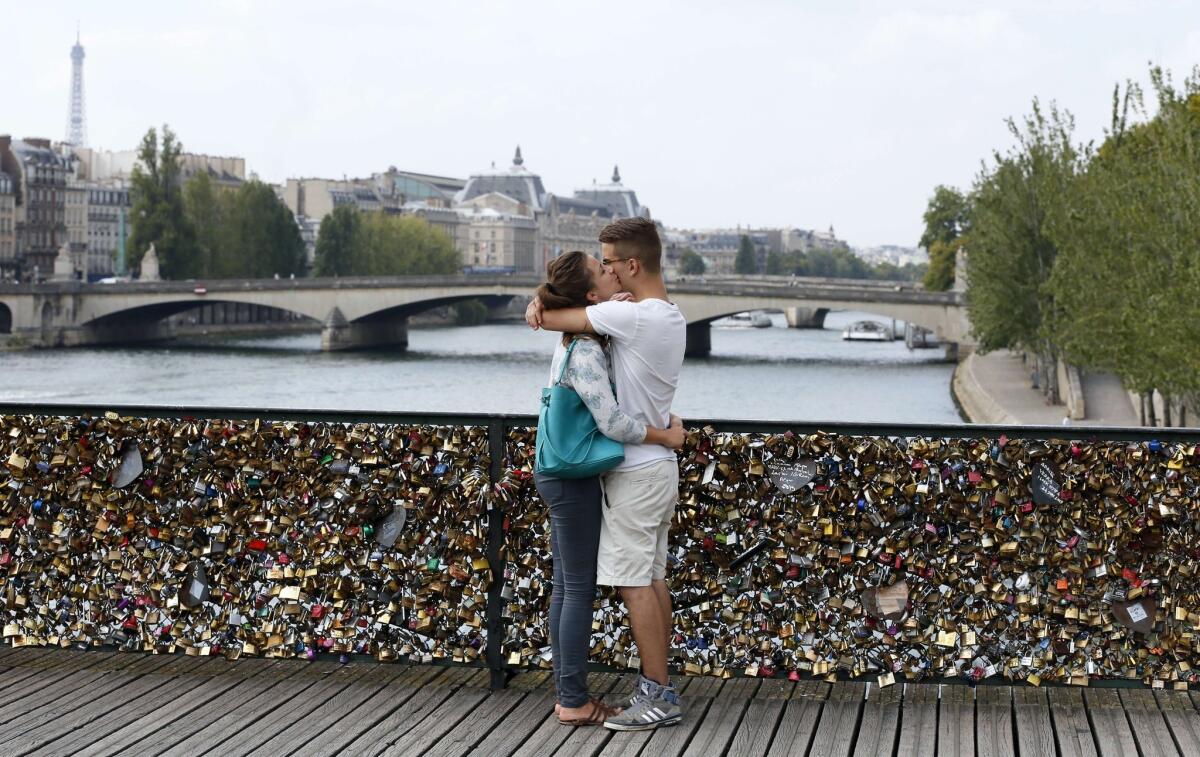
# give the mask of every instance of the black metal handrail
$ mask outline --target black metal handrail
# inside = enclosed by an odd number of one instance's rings
[[[685,425],[696,428],[709,427],[718,432],[779,434],[788,432],[804,434],[820,431],[851,436],[971,438],[1005,436],[1015,439],[1076,439],[1137,442],[1153,440],[1187,442],[1200,442],[1200,427],[1147,427],[905,423],[874,423],[815,420],[772,421],[748,419],[685,418]],[[101,415],[109,411],[129,417],[270,420],[301,422],[376,423],[489,426],[497,422],[505,429],[536,426],[537,416],[529,414],[423,412],[360,410],[163,405],[23,402],[0,401],[0,415],[28,414],[41,415]]]

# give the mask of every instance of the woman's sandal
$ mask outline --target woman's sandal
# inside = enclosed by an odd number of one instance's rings
[[[619,709],[610,706],[595,697],[589,699],[590,709],[586,717],[565,719],[559,717],[560,724],[574,727],[602,725],[606,719],[619,713]]]

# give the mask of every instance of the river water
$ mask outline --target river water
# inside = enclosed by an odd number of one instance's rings
[[[513,322],[472,327],[412,328],[406,352],[322,353],[318,333],[260,337],[194,337],[164,346],[0,352],[0,401],[93,403],[473,413],[536,413],[539,390],[546,379],[555,336]],[[941,349],[909,350],[902,343],[842,342],[841,329],[864,314],[837,312],[829,314],[824,330],[786,329],[781,315],[772,316],[775,327],[767,329],[712,329],[712,356],[685,361],[674,410],[685,418],[728,418],[806,421],[959,423],[961,419],[950,396],[951,365],[940,361]]]

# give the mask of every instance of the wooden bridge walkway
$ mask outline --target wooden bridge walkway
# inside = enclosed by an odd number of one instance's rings
[[[243,660],[30,648],[0,648],[0,755],[378,755],[812,755],[1018,755],[1022,757],[1049,755],[1200,755],[1200,697],[1190,692],[1137,690],[900,684],[882,689],[860,683],[696,678],[683,680],[686,714],[682,724],[654,732],[616,733],[603,729],[559,726],[552,712],[554,696],[544,671],[519,674],[505,691],[489,691],[487,671],[469,668],[326,661]],[[613,700],[623,700],[634,683],[631,675],[595,674],[592,685]]]

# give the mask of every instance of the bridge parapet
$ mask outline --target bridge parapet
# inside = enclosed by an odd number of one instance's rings
[[[0,586],[6,595],[4,636],[15,644],[85,645],[237,656],[300,657],[336,653],[488,663],[500,681],[511,667],[546,667],[549,564],[545,511],[530,480],[534,418],[170,408],[29,407],[0,405],[0,487],[8,493],[0,510]],[[880,682],[934,678],[1084,682],[1117,679],[1181,687],[1196,682],[1200,650],[1193,640],[1200,617],[1194,607],[1195,526],[1200,515],[1200,430],[1086,429],[1087,439],[1063,439],[1064,428],[831,424],[699,421],[680,456],[680,503],[672,533],[670,583],[677,605],[673,659],[686,674],[864,678]],[[636,665],[619,602],[610,593],[601,601],[594,641],[598,661],[620,668]]]

